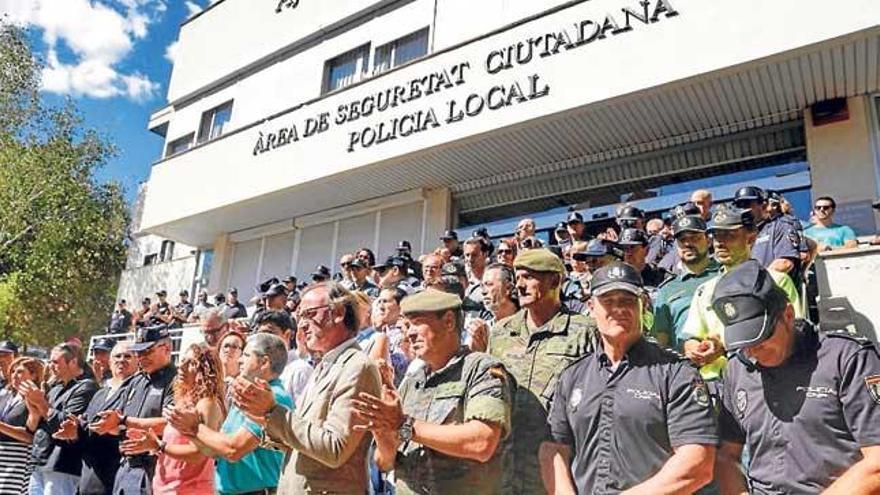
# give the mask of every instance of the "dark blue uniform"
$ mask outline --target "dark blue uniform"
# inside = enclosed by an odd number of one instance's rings
[[[828,486],[847,469],[862,458],[860,448],[880,444],[880,355],[869,340],[843,333],[829,333],[818,336],[812,326],[805,322],[797,322],[794,352],[784,365],[772,368],[759,368],[736,358],[729,361],[723,383],[723,405],[720,418],[722,441],[747,445],[751,457],[748,476],[753,493],[818,493]]]
[[[641,338],[627,353],[616,369],[612,369],[610,361],[602,351],[590,354],[566,369],[560,377],[548,419],[553,441],[571,447],[573,454],[571,470],[578,493],[616,493],[641,483],[657,473],[673,454],[676,447],[689,444],[716,445],[718,441],[717,424],[711,406],[707,387],[694,366],[681,356]]]
[[[172,363],[150,375],[142,372],[133,378],[128,387],[127,395],[121,415],[140,418],[156,418],[161,417],[164,408],[173,404],[173,395],[172,384],[177,372],[176,368]],[[116,475],[113,490],[114,495],[128,495],[143,494],[150,495],[151,491],[151,485],[156,463],[156,457],[144,454],[132,456],[125,456]]]
[[[797,227],[783,215],[777,215],[760,224],[757,238],[751,252],[751,258],[757,260],[765,269],[776,259],[789,259],[794,263],[794,267],[789,274],[796,285],[800,285],[801,278],[800,273],[800,254],[804,242]]]

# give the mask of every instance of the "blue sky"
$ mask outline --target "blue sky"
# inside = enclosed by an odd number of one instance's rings
[[[128,202],[133,201],[139,183],[149,178],[150,166],[161,154],[164,139],[149,132],[146,127],[149,115],[164,105],[172,66],[173,53],[179,25],[189,16],[210,4],[212,0],[181,1],[177,0],[0,0],[0,15],[27,29],[33,50],[46,64],[42,80],[44,100],[51,104],[61,103],[66,98],[72,98],[83,117],[87,127],[93,128],[117,145],[118,153],[98,174],[98,180],[116,180],[123,184]]]

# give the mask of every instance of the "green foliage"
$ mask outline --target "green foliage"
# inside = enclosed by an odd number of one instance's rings
[[[98,183],[93,175],[114,152],[113,146],[93,131],[85,129],[71,102],[61,108],[44,106],[39,97],[39,77],[42,66],[32,55],[23,32],[18,28],[0,22],[0,338],[11,338],[23,343],[48,346],[74,335],[84,338],[102,328],[112,307],[119,274],[124,265],[128,216],[120,186],[115,183]]]

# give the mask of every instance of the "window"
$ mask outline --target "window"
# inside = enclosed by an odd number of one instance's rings
[[[167,146],[166,153],[166,157],[169,157],[178,154],[187,150],[191,147],[194,135],[192,132],[188,134],[175,140],[170,142]]]
[[[174,241],[164,240],[161,245],[160,257],[160,261],[171,261],[173,258],[173,254],[175,245]]]
[[[426,54],[428,47],[428,27],[403,37],[377,48],[375,53],[373,74],[377,74],[401,65],[418,58]]]
[[[155,253],[144,256],[144,260],[143,265],[146,266],[156,264],[158,261],[158,254]]]
[[[219,106],[203,113],[199,130],[197,143],[202,143],[219,137],[223,132],[231,117],[232,105],[233,102],[231,100]]]
[[[328,61],[325,65],[325,73],[323,93],[334,91],[360,81],[368,71],[370,46],[367,44],[362,46]]]

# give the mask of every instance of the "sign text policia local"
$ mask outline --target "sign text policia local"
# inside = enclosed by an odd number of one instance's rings
[[[637,6],[625,7],[618,12],[609,13],[602,19],[581,20],[554,32],[544,33],[489,52],[479,68],[466,61],[446,66],[441,69],[339,105],[335,112],[322,112],[269,133],[260,132],[253,149],[253,155],[259,155],[321,134],[336,126],[353,127],[347,133],[347,149],[350,153],[455,123],[510,106],[524,104],[548,96],[552,85],[537,72],[519,80],[510,80],[470,94],[462,98],[448,100],[441,105],[415,108],[401,116],[397,116],[363,127],[354,124],[361,119],[375,115],[400,107],[407,107],[423,98],[466,84],[469,75],[476,70],[484,70],[490,75],[501,75],[516,66],[526,66],[536,59],[550,57],[646,26],[679,15],[668,0],[641,0]]]

